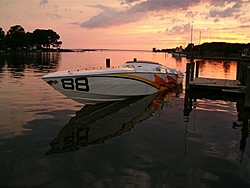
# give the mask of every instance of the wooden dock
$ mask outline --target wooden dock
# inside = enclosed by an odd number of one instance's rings
[[[244,76],[241,72],[237,72],[237,78],[239,79],[231,80],[226,79],[206,78],[200,78],[199,75],[199,62],[190,62],[192,63],[187,63],[186,68],[186,92],[188,92],[193,95],[197,95],[202,96],[202,92],[204,96],[216,95],[219,99],[222,96],[233,96],[233,98],[243,98],[245,101],[245,106],[246,108],[250,108],[250,65],[248,65],[242,68],[241,66],[240,70],[245,70]],[[244,78],[243,82],[242,78]]]
[[[217,79],[213,78],[196,78],[192,81],[190,81],[190,87],[192,88],[209,89],[216,90],[220,90],[223,92],[244,93],[245,91],[246,86],[244,86],[240,85],[240,81],[238,80]]]
[[[220,79],[210,78],[199,78],[199,62],[197,63],[192,62],[186,64],[186,82],[184,108],[183,112],[185,117],[187,117],[187,122],[191,111],[197,107],[193,105],[197,103],[197,99],[207,99],[218,100],[231,101],[236,102],[236,106],[238,114],[238,121],[233,123],[232,128],[241,127],[242,132],[242,137],[240,141],[240,148],[242,151],[242,157],[246,146],[247,140],[249,136],[250,132],[250,63],[245,64],[241,62],[241,65],[237,65],[237,72],[235,80]]]

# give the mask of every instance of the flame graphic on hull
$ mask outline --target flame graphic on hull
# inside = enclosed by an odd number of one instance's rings
[[[126,78],[135,80],[143,82],[148,84],[156,88],[160,91],[165,90],[165,89],[175,87],[177,84],[177,80],[168,75],[166,77],[168,81],[167,81],[163,79],[159,76],[156,74],[154,74],[155,81],[152,81],[148,79],[141,77],[133,75],[117,74],[113,74],[109,76],[115,77]]]

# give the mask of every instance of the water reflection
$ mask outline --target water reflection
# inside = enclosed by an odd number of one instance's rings
[[[170,90],[143,97],[134,97],[121,101],[117,102],[113,102],[103,103],[95,105],[87,105],[83,107],[80,111],[76,112],[76,116],[71,119],[68,124],[65,125],[59,133],[57,137],[50,144],[51,148],[46,154],[60,153],[77,151],[78,150],[89,145],[93,145],[103,143],[108,140],[121,135],[125,132],[127,132],[134,128],[134,125],[144,121],[153,116],[158,116],[171,99],[172,98],[179,95],[182,89],[180,87],[173,91]]]
[[[176,56],[171,57],[175,59],[177,64],[182,62],[182,57]]]
[[[235,79],[236,77],[237,62],[235,61],[222,61],[216,60],[218,61],[210,60],[206,60],[202,61],[198,61],[200,62],[199,67],[199,75],[202,77],[221,78],[231,79]]]
[[[5,58],[2,58],[1,54],[0,57],[0,72],[2,72],[2,68],[4,67],[5,63]]]
[[[61,54],[57,52],[21,52],[17,53],[4,53],[0,54],[0,72],[3,72],[3,69],[9,69],[12,76],[12,77],[16,78],[20,78],[25,76],[24,71],[25,73],[25,69],[33,69],[34,72],[46,72],[55,71],[58,69],[60,60],[61,60]]]
[[[223,62],[223,66],[225,74],[228,74],[230,71],[231,66],[231,62],[225,61]]]
[[[240,144],[239,148],[242,152],[241,157],[241,163],[244,157],[244,152],[247,146],[247,139],[250,133],[250,114],[249,110],[244,107],[244,99],[243,94],[241,97],[232,95],[216,95],[215,93],[212,95],[208,93],[193,93],[186,91],[185,95],[184,106],[184,110],[183,112],[185,120],[186,126],[185,130],[184,139],[186,139],[187,129],[187,125],[189,121],[190,117],[190,113],[193,111],[194,116],[195,116],[195,113],[197,105],[197,99],[202,99],[202,100],[206,99],[215,100],[221,100],[225,101],[236,102],[236,104],[235,108],[237,109],[238,117],[237,122],[232,122],[232,128],[235,129],[240,129],[242,133],[242,137],[240,139]],[[194,129],[195,131],[195,127],[196,117],[195,117],[193,117],[194,121],[193,120],[194,125]],[[222,110],[221,109],[222,107],[220,102],[220,111],[227,112],[226,109]],[[218,109],[212,109],[212,111],[218,111]],[[206,104],[207,109],[210,104]],[[210,108],[206,110],[210,112]],[[230,107],[226,106],[225,109]]]
[[[242,133],[242,137],[240,141],[240,149],[242,152],[242,161],[244,157],[244,152],[246,148],[247,144],[247,139],[250,133],[250,112],[244,108],[244,101],[240,101],[238,102],[237,102],[236,106],[238,114],[238,120],[237,122],[233,122],[233,127],[234,129],[238,129],[240,128]]]

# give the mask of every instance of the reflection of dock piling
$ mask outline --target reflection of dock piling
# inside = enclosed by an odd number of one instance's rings
[[[200,78],[199,75],[199,68],[200,62],[198,61],[196,62],[187,63],[186,68],[186,91],[195,94],[199,93],[202,97],[203,94],[204,96],[212,93],[212,94],[215,98],[216,96],[219,98],[226,96],[236,98],[245,98],[245,108],[249,109],[250,111],[250,65],[249,63],[248,67],[246,63],[242,64],[238,63],[237,70],[237,76],[235,80],[220,79],[210,78]]]

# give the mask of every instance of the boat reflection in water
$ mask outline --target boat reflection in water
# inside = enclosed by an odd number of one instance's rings
[[[172,98],[179,95],[182,90],[181,86],[173,90],[167,90],[162,92],[149,95],[142,97],[133,97],[122,101],[102,103],[94,105],[87,105],[83,107],[80,111],[76,112],[76,116],[71,119],[68,124],[65,125],[59,133],[57,137],[50,143],[51,149],[45,155],[51,154],[77,151],[78,150],[89,145],[104,143],[105,141],[117,136],[120,136],[122,133],[130,131],[134,125],[144,121],[151,117],[159,115],[164,108]]]

